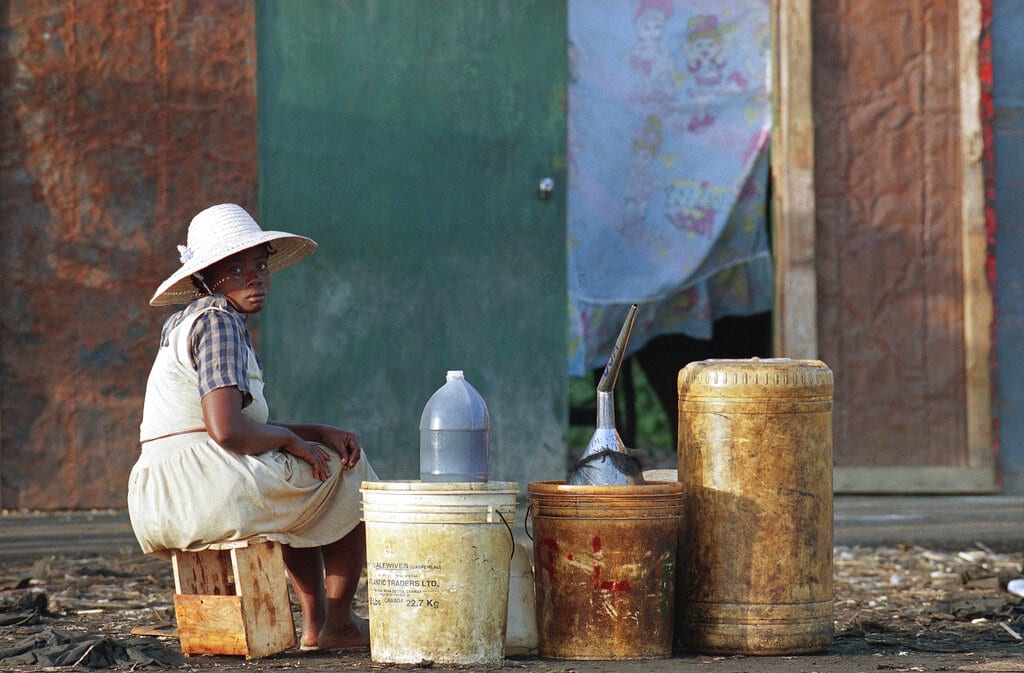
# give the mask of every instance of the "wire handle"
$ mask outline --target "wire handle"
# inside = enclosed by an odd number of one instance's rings
[[[511,527],[501,512],[499,508],[494,511],[496,511],[508,530],[510,536],[512,551],[510,555],[510,559],[514,556],[515,550],[515,543],[514,534]]]

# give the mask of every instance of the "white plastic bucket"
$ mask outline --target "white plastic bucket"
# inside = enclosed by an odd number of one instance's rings
[[[513,529],[519,485],[513,482],[460,482],[382,481],[362,483],[361,492],[366,534],[369,613],[372,661],[380,663],[418,663],[473,664],[500,663],[503,659],[509,593],[510,561],[514,549]]]
[[[511,560],[507,622],[505,638],[505,656],[523,655],[536,651],[538,644],[538,638],[536,622],[536,609],[534,576],[529,554],[522,543],[516,543],[514,553]]]

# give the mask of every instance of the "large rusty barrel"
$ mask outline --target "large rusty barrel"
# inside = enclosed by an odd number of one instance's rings
[[[617,660],[667,658],[672,656],[677,550],[680,528],[683,527],[682,486],[674,482],[653,482],[635,485],[574,485],[559,481],[532,482],[527,486],[533,522],[538,653],[544,658],[584,660]]]
[[[700,653],[770,655],[808,653],[828,648],[833,638],[832,372],[821,360],[755,359],[744,360],[706,360],[687,364],[678,375],[678,477],[683,487],[688,524],[680,542],[675,647]]]

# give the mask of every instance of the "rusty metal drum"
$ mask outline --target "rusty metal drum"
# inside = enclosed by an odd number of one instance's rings
[[[743,360],[707,360],[688,364],[678,375],[678,475],[683,487],[688,524],[680,543],[675,639],[677,648],[693,652],[723,654],[776,655],[815,652],[829,647],[833,638],[832,372],[821,360],[755,359]]]
[[[671,658],[673,647],[677,546],[683,519],[681,485],[670,481],[633,485],[574,485],[559,481],[529,483],[528,488],[534,550],[538,654],[546,658],[584,660],[617,660]]]

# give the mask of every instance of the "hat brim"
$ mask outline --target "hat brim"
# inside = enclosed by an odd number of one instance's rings
[[[245,250],[271,242],[276,252],[269,257],[269,266],[272,273],[282,270],[310,256],[318,246],[316,242],[306,237],[279,231],[264,231],[257,235],[244,237],[219,249],[218,254],[202,258],[195,256],[188,260],[160,285],[148,303],[152,306],[188,304],[200,295],[191,281],[192,275],[205,269],[215,263]]]

